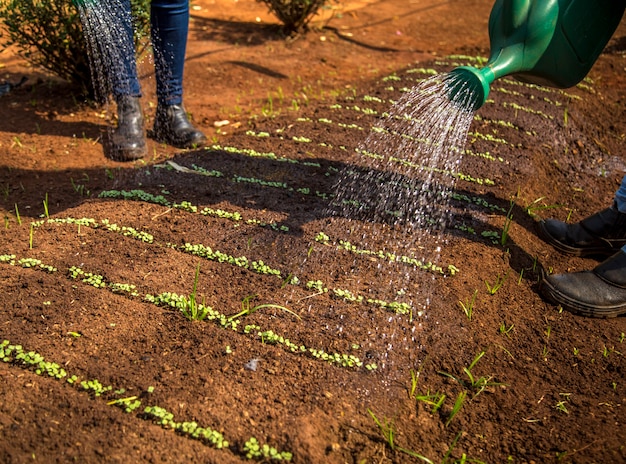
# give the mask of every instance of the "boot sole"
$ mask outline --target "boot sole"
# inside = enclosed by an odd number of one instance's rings
[[[543,277],[540,284],[540,292],[551,302],[564,308],[572,313],[588,317],[599,318],[613,318],[626,313],[626,303],[620,305],[606,306],[588,305],[573,299],[562,293],[553,286]]]
[[[145,143],[141,146],[129,147],[122,147],[114,143],[109,133],[109,135],[103,138],[103,148],[105,156],[111,160],[123,162],[128,161],[134,161],[142,158],[146,156],[148,152],[147,146]]]
[[[157,143],[161,143],[180,149],[191,149],[202,148],[206,144],[207,140],[206,136],[198,137],[191,140],[185,141],[175,139],[170,137],[164,136],[157,136],[154,131],[148,132],[148,137],[152,139]]]
[[[626,242],[621,243],[617,243],[615,247],[611,247],[610,245],[602,246],[574,247],[567,245],[553,237],[545,228],[545,223],[541,220],[538,224],[538,235],[547,243],[560,252],[569,256],[584,257],[596,256],[607,257],[617,252]]]
[[[109,158],[115,161],[134,161],[142,158],[147,155],[147,147],[144,147],[131,150],[112,150],[108,152]]]

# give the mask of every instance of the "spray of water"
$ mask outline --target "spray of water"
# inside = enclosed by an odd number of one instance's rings
[[[454,174],[461,160],[464,143],[473,117],[471,107],[472,95],[468,92],[456,92],[451,100],[450,88],[457,88],[457,84],[449,80],[457,78],[446,75],[433,77],[416,86],[394,105],[385,119],[381,120],[358,150],[359,158],[355,165],[343,171],[336,185],[333,215],[378,224],[382,223],[402,227],[414,234],[417,230],[440,231],[446,226],[449,192],[454,186]]]
[[[335,248],[344,251],[346,242],[353,244],[354,262],[335,282],[369,293],[370,297],[388,301],[407,302],[411,307],[414,321],[425,317],[437,284],[436,279],[444,278],[446,266],[439,263],[442,248],[445,243],[445,229],[450,217],[450,202],[468,131],[474,115],[473,105],[476,95],[453,75],[442,75],[426,80],[405,94],[371,132],[358,149],[355,161],[340,172],[329,213],[334,231],[341,230],[341,237],[336,237]],[[415,322],[407,326],[405,314],[401,316],[391,315],[386,329],[372,328],[372,338],[381,338],[389,346],[415,349]],[[364,276],[376,274],[375,281],[365,282]],[[361,250],[374,251],[376,260],[372,254]]]
[[[114,85],[124,86],[124,82],[119,82],[121,76],[126,76],[130,73],[125,69],[130,59],[134,64],[135,48],[132,36],[128,31],[132,24],[131,14],[120,0],[95,1],[88,1],[77,0],[75,3],[78,10],[88,51],[90,68],[95,98],[101,102],[106,102],[112,93]],[[117,91],[128,90],[123,88]]]

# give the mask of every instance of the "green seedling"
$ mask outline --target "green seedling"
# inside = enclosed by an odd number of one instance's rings
[[[500,325],[499,330],[500,334],[505,335],[510,338],[510,334],[513,330],[514,328],[514,324],[511,324],[511,325],[507,327],[505,323],[503,321]]]
[[[242,310],[238,313],[229,317],[227,321],[232,321],[241,317],[249,315],[261,309],[268,308],[280,309],[293,315],[299,320],[301,320],[301,317],[291,310],[283,306],[275,304],[262,304],[252,307],[250,303],[255,298],[259,295],[249,295],[242,300]]]
[[[465,391],[460,392],[457,397],[455,401],[455,403],[447,419],[445,425],[447,427],[458,413],[461,409],[464,403],[465,399],[467,395],[467,391],[463,390]]]
[[[188,297],[184,299],[184,304],[181,310],[187,319],[193,321],[204,320],[208,313],[208,309],[203,302],[201,305],[197,300],[197,285],[199,277],[200,263],[197,264],[192,293]]]
[[[459,301],[459,303],[463,311],[467,318],[471,321],[474,306],[478,291],[479,290],[475,290],[471,298],[465,301],[466,302]]]
[[[246,454],[246,458],[251,459],[278,461],[290,461],[292,458],[292,453],[284,451],[280,453],[277,449],[266,444],[261,445],[255,437],[250,437],[243,446],[243,450]]]
[[[511,200],[510,207],[506,215],[506,217],[501,234],[500,241],[501,246],[505,246],[507,242],[509,234],[510,227],[512,222],[513,214],[512,216],[512,211],[515,205]]]
[[[556,403],[555,408],[558,410],[567,414],[569,414],[569,412],[566,406],[567,401],[572,393],[559,393],[559,397],[560,396],[564,398],[563,400]]]
[[[424,403],[431,407],[431,413],[435,413],[442,407],[445,400],[446,396],[445,394],[440,392],[430,393],[430,389],[423,395],[415,395],[415,399]]]
[[[524,210],[531,218],[537,218],[537,211],[543,211],[541,210],[560,208],[562,205],[543,205],[539,204],[546,198],[544,197],[539,197],[526,206],[525,205]]]
[[[18,207],[17,203],[15,203],[15,207],[16,219],[18,223],[18,225],[21,225],[22,223]]]
[[[483,356],[485,355],[486,351],[481,351],[474,359],[468,367],[464,367],[463,370],[467,377],[466,381],[455,375],[443,372],[439,372],[440,374],[455,380],[456,381],[465,388],[472,390],[474,393],[473,397],[475,397],[482,392],[488,387],[502,385],[501,383],[495,382],[491,382],[492,376],[484,376],[478,377],[473,374],[472,370]]]
[[[29,249],[32,249],[33,247],[33,233],[34,227],[33,223],[30,224],[29,241]]]
[[[135,410],[140,407],[141,403],[137,396],[129,396],[131,397],[121,398],[107,402],[107,405],[114,405],[124,409],[125,412],[129,413]]]
[[[395,443],[394,439],[395,435],[395,426],[392,420],[389,420],[383,417],[383,422],[377,418],[373,411],[368,408],[367,411],[370,415],[379,429],[384,439],[391,450],[395,450]]]
[[[409,393],[409,397],[412,398],[415,394],[419,379],[420,371],[416,371],[412,369],[410,370],[411,380],[411,385]]]
[[[73,178],[70,179],[73,188],[75,192],[81,196],[89,197],[90,196],[90,192],[86,187],[84,184],[79,184],[75,182]],[[87,183],[89,181],[89,177],[85,173],[84,177]]]
[[[485,238],[490,240],[492,244],[497,245],[501,240],[501,234],[495,231],[491,230],[487,230],[482,232],[481,231],[481,236]]]
[[[45,194],[45,198],[43,201],[44,212],[44,216],[47,218],[49,218],[48,199],[48,193]]]
[[[548,325],[545,330],[544,333],[546,336],[546,338],[550,338],[551,332],[551,327],[552,326]]]
[[[298,277],[292,273],[290,273],[283,281],[281,285],[281,289],[285,288],[288,285],[297,285],[301,282],[300,281]]]
[[[105,393],[112,390],[112,386],[104,386],[96,379],[87,381],[87,380],[80,382],[80,386],[84,388],[85,390],[93,392],[96,397],[100,396]]]
[[[268,99],[266,103],[262,107],[261,111],[264,116],[272,116],[275,114],[274,109],[273,100],[271,92],[268,92]]]
[[[450,445],[442,461],[442,464],[446,464],[451,455],[453,450],[461,436],[462,436],[463,432],[462,431],[458,433],[453,441]],[[459,463],[460,464],[465,464],[467,461],[465,457],[467,455],[463,454],[463,458],[459,461],[454,461]],[[473,460],[470,462],[479,462]]]
[[[145,417],[150,419],[162,427],[172,429],[183,435],[204,441],[211,444],[217,449],[228,449],[229,443],[221,433],[208,427],[202,427],[195,422],[178,422],[174,420],[174,415],[166,409],[155,405],[156,406],[149,406],[144,409],[144,413]]]
[[[397,446],[395,442],[395,425],[393,421],[383,417],[383,421],[379,420],[372,410],[368,408],[367,411],[370,415],[379,429],[386,443],[392,451],[398,451],[421,460],[421,461],[430,464],[434,464],[431,460],[413,451]]]
[[[502,286],[506,280],[508,276],[508,273],[503,276],[498,275],[496,278],[495,282],[492,284],[485,280],[485,284],[487,288],[488,293],[491,295],[495,295],[497,292]]]

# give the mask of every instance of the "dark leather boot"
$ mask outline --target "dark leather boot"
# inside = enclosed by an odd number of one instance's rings
[[[614,317],[626,313],[626,254],[621,250],[600,264],[591,271],[547,276],[543,278],[540,287],[542,294],[549,300],[572,312],[586,316],[605,318]]]
[[[194,148],[202,145],[207,141],[206,137],[201,131],[194,127],[188,119],[185,108],[181,105],[158,106],[151,137],[160,142],[179,148]]]
[[[567,224],[561,221],[550,219],[539,222],[539,235],[548,243],[562,253],[575,256],[585,256],[598,255],[609,256],[626,244],[626,214],[619,212],[615,205],[574,224]]]
[[[117,100],[118,127],[110,134],[110,146],[108,150],[109,156],[113,159],[121,161],[129,161],[142,158],[147,153],[144,131],[144,121],[139,97],[122,96]]]

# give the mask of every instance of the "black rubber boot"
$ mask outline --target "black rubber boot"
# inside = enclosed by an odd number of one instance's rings
[[[110,134],[110,146],[108,150],[109,156],[113,159],[121,161],[129,161],[142,158],[147,153],[146,144],[146,140],[144,132],[144,121],[139,97],[122,96],[117,101],[118,127]]]
[[[185,109],[182,105],[168,105],[158,107],[151,137],[160,142],[179,148],[193,148],[201,146],[207,141],[206,137],[201,131],[194,127],[188,119]]]
[[[602,318],[614,317],[626,313],[626,254],[621,250],[600,264],[591,271],[554,275],[543,277],[540,288],[542,293],[549,301],[560,305],[566,310],[586,316]]]
[[[574,224],[567,224],[561,221],[550,219],[539,222],[539,235],[548,243],[560,252],[574,256],[590,256],[595,255],[610,256],[626,244],[626,214],[619,212],[615,205]]]

